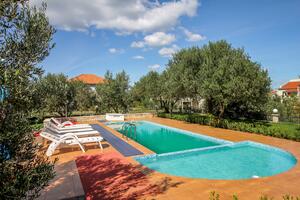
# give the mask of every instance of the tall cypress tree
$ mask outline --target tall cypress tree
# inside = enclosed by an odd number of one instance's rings
[[[38,196],[39,191],[46,186],[50,179],[54,177],[53,163],[48,160],[44,155],[38,152],[39,147],[35,142],[31,130],[29,120],[30,113],[34,106],[34,82],[42,75],[43,71],[39,64],[48,54],[53,45],[51,41],[54,31],[45,15],[45,5],[41,8],[31,8],[25,0],[1,0],[0,5],[0,170],[0,199],[33,199]]]

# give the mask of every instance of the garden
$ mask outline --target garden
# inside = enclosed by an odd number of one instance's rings
[[[0,199],[34,199],[54,176],[54,163],[38,153],[40,147],[36,143],[31,131],[40,129],[42,121],[50,116],[69,117],[76,115],[99,114],[110,112],[120,113],[141,112],[154,112],[160,117],[172,119],[216,127],[260,134],[293,140],[300,141],[300,101],[298,97],[288,97],[284,98],[271,95],[271,80],[267,71],[258,63],[252,60],[243,48],[235,48],[228,42],[224,40],[209,43],[201,47],[195,47],[182,49],[171,58],[162,72],[150,71],[136,82],[132,83],[128,74],[124,71],[114,74],[108,71],[105,75],[104,83],[97,85],[95,91],[80,81],[71,81],[65,74],[44,74],[41,63],[55,46],[52,40],[55,29],[50,25],[45,13],[46,5],[39,9],[30,6],[24,1],[9,1],[5,0],[0,2],[0,169]],[[197,102],[204,102],[200,105],[184,110],[180,104],[183,99],[187,99]],[[274,108],[278,109],[281,119],[288,122],[271,123],[270,118]]]

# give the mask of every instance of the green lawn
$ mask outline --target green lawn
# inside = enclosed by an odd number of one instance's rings
[[[270,123],[272,128],[273,126],[276,129],[280,130],[281,132],[285,133],[291,137],[299,138],[300,136],[300,124],[290,123],[285,122],[282,122],[278,123]]]

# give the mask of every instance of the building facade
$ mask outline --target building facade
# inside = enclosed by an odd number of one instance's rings
[[[279,96],[285,97],[286,96],[296,96],[300,97],[300,79],[294,79],[284,84],[278,89],[276,94]]]

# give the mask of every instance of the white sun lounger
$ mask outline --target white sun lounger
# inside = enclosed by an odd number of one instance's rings
[[[45,128],[49,128],[56,132],[60,133],[61,134],[71,132],[75,132],[92,131],[96,131],[91,127],[76,127],[72,126],[68,127],[60,127],[50,121],[51,122],[49,122],[45,124]]]
[[[77,135],[73,133],[58,134],[48,129],[44,129],[40,134],[42,137],[51,141],[52,141],[47,150],[46,153],[47,156],[51,156],[54,152],[57,147],[62,144],[71,145],[79,145],[79,146],[84,153],[85,151],[83,144],[90,143],[98,143],[102,151],[103,149],[101,142],[102,140],[103,142],[103,138],[100,136],[83,137],[81,138]]]
[[[86,128],[74,129],[70,129],[66,130],[61,128],[58,128],[56,125],[49,123],[47,124],[46,124],[44,128],[48,129],[55,133],[60,134],[70,133],[71,132],[75,134],[76,135],[92,135],[96,134],[99,135],[100,133],[92,128]]]
[[[52,117],[51,119],[50,117],[50,122],[61,128],[71,129],[74,128],[87,128],[92,126],[88,124],[73,124],[72,122],[68,121],[66,121],[62,123],[58,120],[56,118]]]

